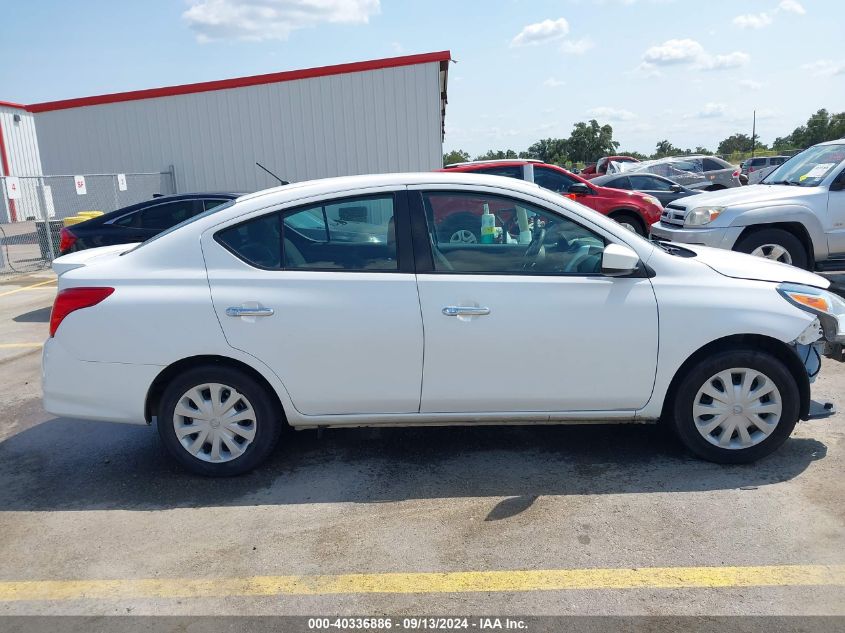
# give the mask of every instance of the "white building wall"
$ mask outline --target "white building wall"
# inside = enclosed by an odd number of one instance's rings
[[[23,109],[0,105],[0,126],[4,140],[9,164],[9,175],[21,177],[21,199],[14,201],[18,219],[41,216],[38,188],[40,181],[36,178],[24,178],[28,176],[40,176],[42,172],[35,118],[32,114]],[[0,205],[0,222],[10,221],[9,204],[2,186],[0,196],[4,199]],[[20,120],[15,122],[15,115],[19,116]]]
[[[220,90],[42,112],[36,114],[43,170],[47,174],[165,171],[173,164],[179,192],[210,190],[252,191],[276,185],[277,181],[254,165],[257,160],[287,181],[367,173],[426,171],[442,166],[440,62],[429,63]]]

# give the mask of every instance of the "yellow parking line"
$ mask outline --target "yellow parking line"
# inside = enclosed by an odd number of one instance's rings
[[[0,349],[8,349],[31,348],[39,348],[43,347],[43,342],[39,342],[37,343],[4,343],[0,344]]]
[[[1,297],[33,289],[35,289],[48,284],[52,284],[56,283],[56,279],[51,279],[41,282],[2,293],[0,293],[0,297]]]
[[[845,586],[845,565],[784,565],[747,567],[674,567],[666,568],[485,571],[357,574],[297,576],[260,576],[236,578],[188,578],[28,581],[0,581],[0,602],[32,600],[49,601],[91,599],[198,598],[240,596],[312,595],[376,593],[394,594],[480,592],[516,592],[570,590],[713,588],[794,586]]]

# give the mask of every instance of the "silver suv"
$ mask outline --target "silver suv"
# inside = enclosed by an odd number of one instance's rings
[[[741,173],[748,177],[748,184],[755,184],[761,181],[778,166],[779,166],[788,160],[789,156],[769,156],[767,157],[755,157],[748,159],[741,164]]]
[[[845,269],[845,138],[816,145],[793,157],[778,167],[759,184],[728,190],[698,194],[668,204],[658,222],[652,225],[651,234],[656,239],[728,249],[768,258],[807,269],[831,270]]]

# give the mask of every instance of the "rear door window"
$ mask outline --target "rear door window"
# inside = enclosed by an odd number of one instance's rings
[[[487,167],[476,170],[476,173],[480,173],[490,175],[495,175],[509,177],[524,180],[522,165],[512,165],[510,166],[505,166]]]
[[[575,178],[571,177],[560,171],[545,167],[535,165],[533,170],[534,172],[534,182],[538,185],[546,189],[559,193],[564,193],[568,191],[570,186],[577,181]]]

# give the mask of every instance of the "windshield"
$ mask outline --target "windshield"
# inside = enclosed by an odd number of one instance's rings
[[[819,185],[823,179],[841,163],[845,160],[845,143],[841,144],[821,145],[812,147],[796,155],[784,163],[760,182],[767,185],[780,184],[811,187]]]
[[[229,208],[235,203],[235,200],[229,200],[228,202],[210,208],[173,226],[130,249],[120,254],[123,255],[136,250],[147,244],[151,243],[168,234],[200,219],[222,210]]]

